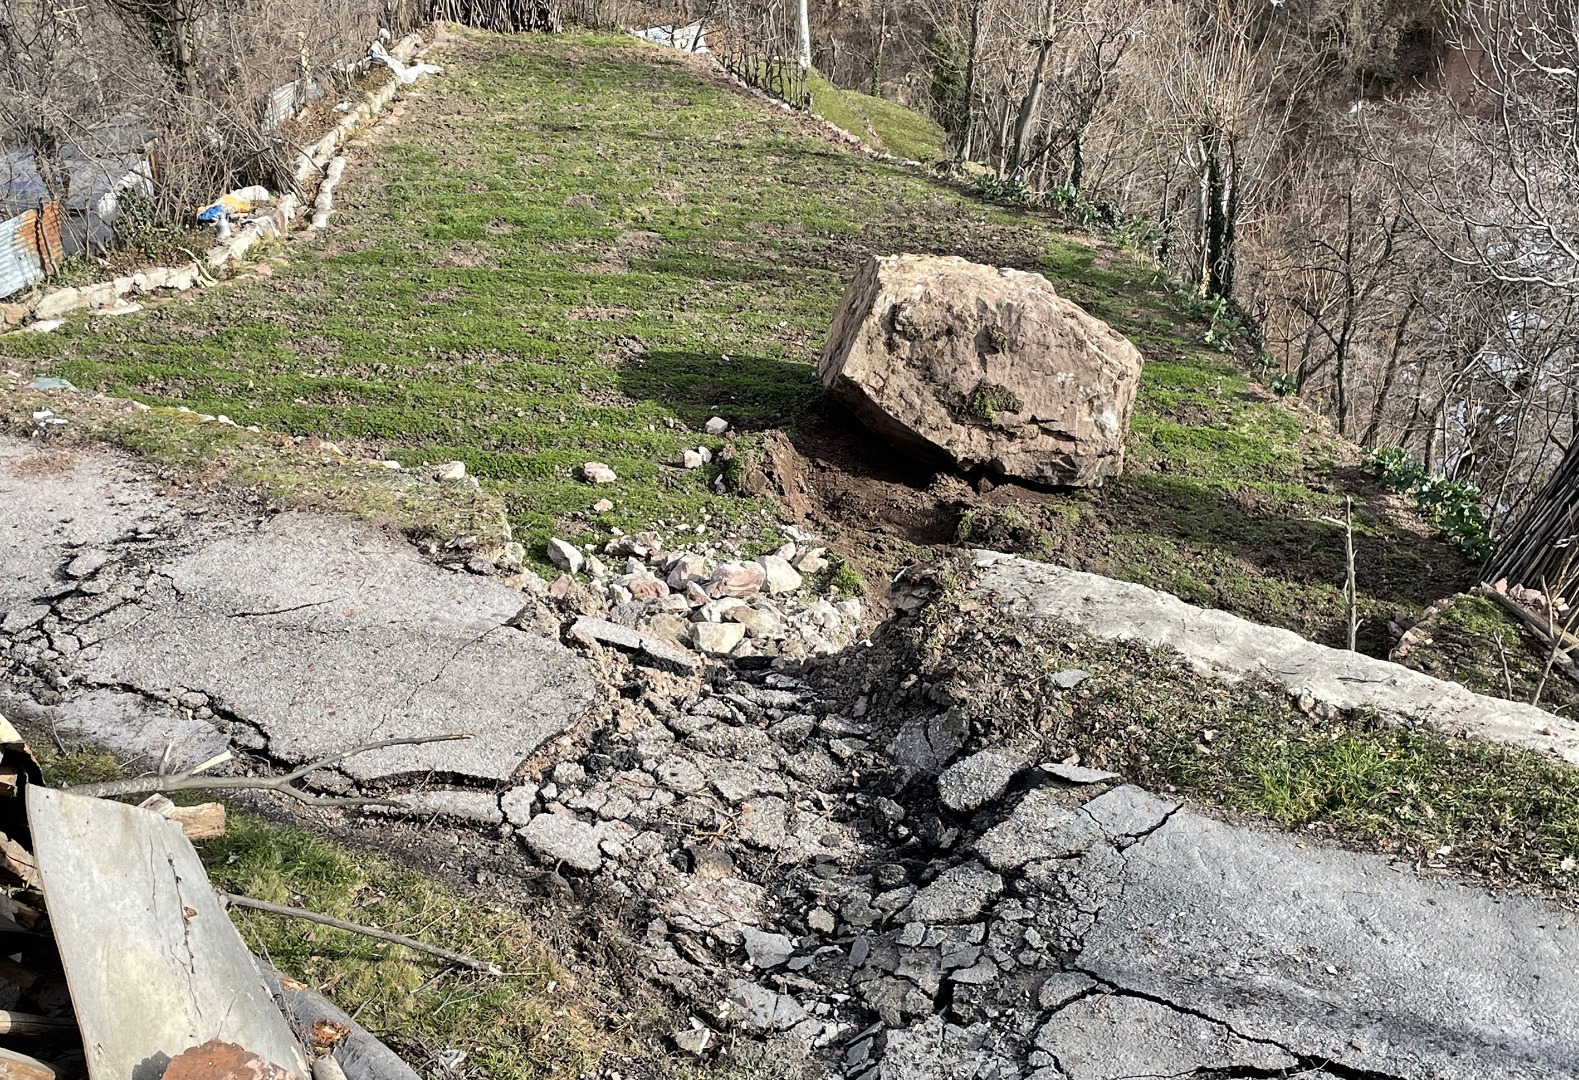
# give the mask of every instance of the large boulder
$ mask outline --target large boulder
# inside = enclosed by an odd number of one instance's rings
[[[973,263],[958,257],[899,255],[869,260],[846,290],[818,367],[823,383],[868,426],[903,448],[971,470],[981,468],[995,474],[1046,484],[1092,486],[1122,472],[1125,435],[1144,360],[1124,336],[1058,294],[1042,275]]]

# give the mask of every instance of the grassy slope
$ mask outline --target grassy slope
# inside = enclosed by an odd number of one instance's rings
[[[1341,532],[1321,518],[1341,512],[1345,490],[1360,493],[1362,599],[1373,650],[1384,649],[1387,619],[1453,590],[1464,565],[1444,549],[1398,528],[1353,465],[1353,452],[1307,415],[1258,391],[1233,359],[1207,344],[1208,323],[1140,260],[1068,237],[1048,218],[982,205],[903,168],[871,162],[803,132],[785,115],[713,82],[688,58],[620,38],[463,39],[447,58],[448,74],[410,104],[403,126],[380,136],[338,189],[341,212],[323,241],[293,248],[292,261],[267,281],[249,281],[126,318],[72,323],[53,335],[9,335],[0,354],[64,374],[80,385],[228,415],[243,424],[326,438],[412,463],[460,458],[505,502],[519,537],[535,550],[550,533],[587,531],[592,491],[574,477],[582,460],[607,460],[622,476],[608,493],[619,507],[601,522],[629,529],[660,521],[758,517],[764,505],[711,493],[712,469],[684,472],[671,466],[685,446],[717,442],[697,433],[714,411],[744,427],[797,429],[823,409],[812,365],[846,280],[867,254],[904,250],[947,253],[1043,271],[1065,293],[1134,338],[1148,357],[1124,478],[1094,493],[1040,494],[1001,487],[985,504],[1016,500],[1046,554],[1335,641],[1343,621]]]
[[[939,157],[945,135],[940,126],[930,119],[898,103],[856,91],[840,89],[814,73],[809,79],[813,111],[824,119],[861,138],[872,147],[909,160],[929,161]]]

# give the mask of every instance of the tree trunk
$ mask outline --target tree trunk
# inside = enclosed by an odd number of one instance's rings
[[[1033,132],[1043,90],[1045,66],[1051,43],[1045,39],[1041,42],[1030,86],[1021,103],[1015,127],[1014,140],[1011,159],[1010,174],[1013,179],[1020,179],[1027,160],[1030,140]]]
[[[881,90],[883,63],[883,57],[889,11],[888,0],[879,0],[879,21],[873,59],[870,92],[872,96],[877,97],[881,96]]]
[[[812,61],[811,38],[809,19],[808,0],[798,0],[797,11],[798,35],[798,62],[802,72],[810,69]]]
[[[971,159],[972,144],[975,116],[975,90],[980,42],[980,28],[982,0],[975,0],[971,8],[968,54],[964,82],[964,93],[965,103],[963,133],[957,160],[962,162]]]

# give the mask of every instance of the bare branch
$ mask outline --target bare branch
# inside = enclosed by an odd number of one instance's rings
[[[267,790],[309,805],[325,806],[381,805],[394,806],[401,804],[391,798],[317,796],[293,786],[293,782],[312,772],[338,763],[363,753],[394,746],[416,745],[473,738],[469,733],[453,733],[440,735],[393,738],[361,744],[304,765],[285,775],[258,777],[209,777],[198,775],[201,769],[211,766],[214,762],[207,762],[195,769],[173,774],[163,774],[81,785],[66,789],[69,793],[93,797],[113,797],[122,795],[189,790]]]
[[[388,942],[438,957],[454,964],[491,975],[503,975],[502,970],[495,964],[458,952],[427,944],[416,939],[299,908],[290,907],[216,889],[220,901],[228,906],[241,907],[299,919]]]

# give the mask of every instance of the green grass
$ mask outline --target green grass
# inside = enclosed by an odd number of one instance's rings
[[[813,111],[824,119],[862,139],[867,144],[901,158],[925,162],[937,159],[942,151],[944,132],[935,121],[896,102],[856,91],[839,88],[813,72],[808,79]]]
[[[428,875],[367,852],[353,852],[303,829],[267,823],[253,816],[231,813],[226,836],[202,845],[203,858],[216,887],[273,902],[296,906],[410,936],[494,962],[506,972],[502,977],[443,970],[442,962],[369,938],[276,915],[239,909],[231,914],[250,947],[289,975],[327,993],[422,1071],[434,1071],[423,1051],[458,1048],[468,1054],[464,1072],[500,1080],[582,1075],[595,1070],[609,1036],[571,974],[562,968],[520,913],[500,902],[458,892]]]

